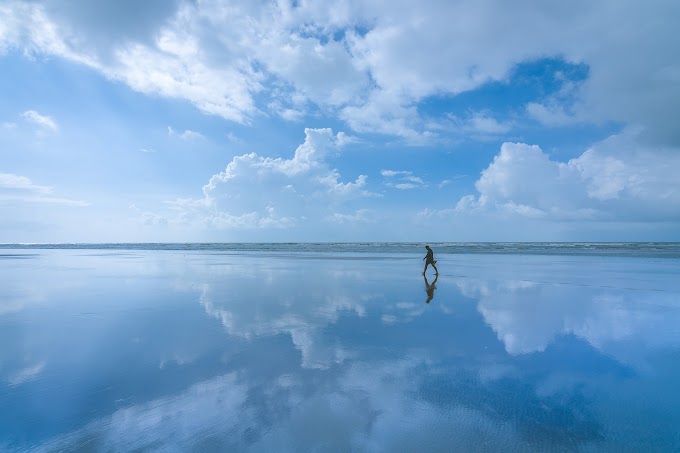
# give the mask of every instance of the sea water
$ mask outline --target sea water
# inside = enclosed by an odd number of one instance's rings
[[[423,274],[423,244],[172,244],[4,245],[0,250],[0,451],[676,451],[680,446],[680,247],[676,244],[431,244],[440,274]]]

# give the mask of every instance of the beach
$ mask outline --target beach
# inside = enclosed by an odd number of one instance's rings
[[[344,247],[317,249],[291,245],[284,249],[260,247],[3,247],[0,256],[0,451],[575,451],[676,451],[680,440],[680,258],[664,252],[568,253],[545,252],[455,253],[455,249],[433,247],[439,273],[422,275],[424,248]]]

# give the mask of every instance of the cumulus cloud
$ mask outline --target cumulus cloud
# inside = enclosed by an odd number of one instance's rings
[[[328,165],[329,154],[345,142],[345,136],[340,134],[334,135],[331,129],[305,129],[305,141],[295,151],[292,158],[264,157],[254,153],[235,156],[223,172],[213,175],[203,188],[204,197],[199,199],[180,199],[167,203],[176,214],[175,221],[199,223],[205,227],[223,229],[251,229],[274,228],[284,229],[333,217],[336,208],[363,198],[378,196],[367,189],[367,175],[359,175],[354,181],[342,182],[340,173]],[[357,220],[365,215],[365,211],[361,213]]]
[[[628,131],[595,144],[578,157],[565,162],[556,161],[537,146],[520,143],[504,143],[495,159],[482,173],[475,185],[479,193],[463,197],[457,202],[456,210],[460,212],[481,211],[503,212],[527,217],[556,219],[649,220],[662,220],[677,221],[680,210],[680,182],[677,178],[677,170],[680,166],[680,153],[675,149],[661,149],[641,144],[637,139],[639,131]]]

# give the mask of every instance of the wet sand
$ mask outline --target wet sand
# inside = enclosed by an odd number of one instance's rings
[[[68,250],[1,250],[0,261],[0,451],[106,450],[295,451],[303,450],[412,451],[549,450],[672,451],[680,446],[680,390],[680,263],[678,259],[581,256],[472,255],[436,255],[440,275],[422,276],[422,254],[409,254]]]

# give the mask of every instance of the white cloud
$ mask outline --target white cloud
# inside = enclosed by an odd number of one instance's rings
[[[15,47],[23,48],[26,52],[56,55],[88,66],[100,71],[110,79],[122,81],[136,91],[191,101],[200,110],[238,122],[244,122],[256,111],[251,94],[259,90],[259,76],[246,61],[248,53],[245,49],[237,54],[229,54],[226,47],[221,54],[222,61],[227,60],[226,64],[219,64],[205,57],[210,51],[201,46],[200,35],[203,31],[201,24],[207,19],[202,15],[211,11],[200,11],[188,4],[178,9],[172,20],[162,23],[154,23],[156,30],[147,30],[148,34],[156,37],[150,41],[88,40],[85,32],[96,34],[90,27],[73,27],[79,14],[61,14],[58,7],[50,9],[42,5],[13,1],[0,6],[3,17],[7,18],[6,26],[0,29],[0,51]]]
[[[243,142],[243,140],[241,139],[232,132],[230,132],[226,134],[226,138],[231,142],[237,144],[242,144]]]
[[[354,62],[344,43],[332,40],[322,43],[318,37],[305,37],[289,29],[281,27],[281,22],[273,24],[273,29],[268,30],[263,34],[264,38],[255,49],[255,54],[267,67],[271,72],[292,85],[304,98],[321,105],[339,106],[358,101],[359,94],[368,87],[369,81],[368,74]]]
[[[510,124],[500,122],[494,118],[483,114],[477,114],[472,116],[466,126],[469,130],[482,133],[495,134],[501,134],[509,132],[512,127]]]
[[[354,212],[349,214],[341,213],[334,213],[326,218],[326,220],[332,223],[345,224],[357,224],[370,223],[375,221],[372,211],[365,209],[359,209]]]
[[[28,110],[23,113],[22,117],[31,122],[43,128],[48,129],[53,131],[57,131],[58,127],[55,121],[51,117],[44,115],[42,115],[37,112],[33,110]]]
[[[395,184],[388,184],[388,185],[397,189],[404,190],[414,189],[418,187],[419,187],[419,185],[411,183],[399,183]]]
[[[200,49],[186,49],[173,40],[181,41],[181,37],[170,35],[160,36],[157,48],[150,48],[138,44],[121,49],[117,52],[118,60],[116,66],[103,68],[103,72],[110,78],[123,81],[135,90],[143,93],[156,94],[166,97],[190,100],[198,109],[207,113],[221,116],[226,119],[241,123],[246,122],[249,116],[256,112],[251,93],[258,90],[257,78],[255,74],[248,76],[235,67],[222,67],[212,68],[194,58]]]
[[[293,6],[285,2],[231,3],[217,1],[153,4],[137,7],[136,15],[125,14],[125,6],[108,6],[96,12],[92,7],[12,1],[1,4],[0,53],[19,48],[28,54],[54,55],[87,65],[141,92],[186,100],[205,112],[246,124],[264,108],[291,120],[299,120],[311,104],[343,118],[354,131],[392,134],[418,144],[437,136],[418,112],[418,103],[428,98],[474,90],[489,82],[506,83],[515,65],[551,56],[588,67],[587,78],[566,97],[532,100],[527,107],[531,115],[553,125],[567,121],[572,114],[591,121],[616,121],[643,125],[651,138],[677,144],[680,140],[675,123],[680,103],[679,61],[674,40],[679,5],[661,0],[646,4],[635,2],[583,2],[567,7],[560,4],[523,4],[425,1],[420,3],[376,1],[341,2],[331,8],[322,8],[309,1]],[[463,125],[485,134],[503,134],[513,125],[486,114],[474,114]]]
[[[340,175],[336,170],[332,170],[327,176],[319,177],[318,180],[322,184],[327,186],[330,193],[342,195],[352,196],[359,193],[363,196],[378,196],[362,189],[366,186],[367,175],[361,175],[353,182],[341,183],[343,182],[338,182]]]
[[[385,170],[381,170],[381,175],[386,177],[390,177],[402,175],[409,175],[413,173],[409,171],[405,171]]]
[[[183,140],[194,140],[205,139],[205,136],[198,132],[190,130],[185,130],[182,132],[175,131],[172,127],[168,126],[168,135],[171,137],[178,137]]]
[[[217,228],[222,229],[277,228],[283,229],[293,227],[297,222],[296,218],[278,216],[274,207],[268,205],[262,213],[253,211],[237,215],[231,215],[225,212],[220,212],[210,218],[211,225]]]
[[[301,109],[293,108],[284,106],[281,102],[272,102],[268,104],[268,108],[279,116],[283,119],[287,121],[294,122],[298,122],[302,121],[305,115]]]
[[[345,106],[339,112],[339,117],[343,120],[354,130],[358,132],[375,132],[402,137],[406,141],[414,145],[423,144],[434,135],[428,131],[419,131],[418,127],[420,123],[417,110],[411,105],[406,106],[399,98],[395,98],[391,93],[377,92],[373,91],[365,102],[354,105]]]
[[[340,131],[336,136],[336,140],[339,147],[341,147],[353,144],[360,143],[361,141],[358,137],[346,134],[347,133]]]
[[[548,105],[541,103],[532,102],[527,104],[526,109],[529,116],[546,125],[553,126],[562,126],[572,124],[579,121],[574,115],[567,112],[562,104],[552,102]]]
[[[30,179],[24,176],[6,173],[0,173],[0,201],[45,204],[54,204],[79,207],[89,206],[89,203],[81,201],[52,196],[53,188],[34,184]]]
[[[677,172],[680,167],[680,153],[675,149],[654,148],[638,143],[639,132],[627,131],[596,144],[579,156],[566,162],[554,161],[538,147],[519,143],[505,143],[491,165],[483,171],[476,185],[479,195],[469,195],[460,199],[456,207],[456,211],[493,210],[533,218],[570,219],[636,220],[677,220],[680,212],[680,181],[677,177]]]
[[[539,102],[528,102],[525,108],[528,115],[534,119],[545,125],[552,126],[565,126],[586,121],[588,118],[588,110],[583,104],[582,89],[584,85],[584,81],[572,81],[561,71],[557,71],[553,76],[555,82],[560,84],[560,88],[554,93]]]
[[[0,173],[0,188],[9,189],[15,189],[26,190],[26,191],[44,194],[50,193],[53,190],[49,187],[36,185],[27,177],[13,174],[4,173]]]
[[[451,208],[445,209],[436,209],[426,208],[416,213],[416,219],[421,222],[428,220],[432,218],[446,218],[451,216],[455,214],[456,210]]]
[[[168,203],[175,212],[175,221],[199,224],[203,227],[214,227],[220,229],[253,229],[272,228],[285,229],[319,221],[333,215],[334,209],[356,200],[377,195],[367,190],[367,175],[359,175],[354,181],[342,182],[338,171],[328,166],[327,159],[332,150],[336,150],[345,140],[345,136],[340,134],[334,135],[330,129],[305,129],[305,141],[296,149],[292,159],[265,157],[253,153],[235,156],[223,172],[213,175],[203,189],[204,199],[181,199]]]
[[[418,188],[427,187],[427,184],[419,177],[413,175],[411,171],[381,170],[381,175],[389,179],[385,184],[387,186],[402,190],[408,190]],[[395,178],[398,182],[393,182],[391,178]]]
[[[447,122],[442,123],[441,127],[458,133],[473,134],[479,138],[490,136],[492,137],[505,134],[512,130],[513,125],[510,121],[504,122],[500,121],[492,116],[490,112],[482,111],[478,112],[474,112],[463,118],[458,117],[454,115],[447,115]]]

